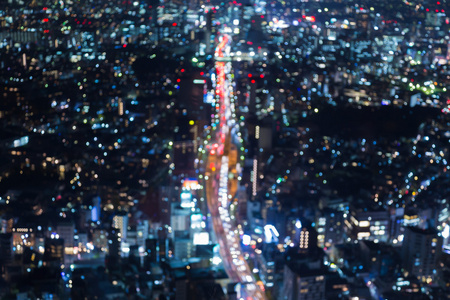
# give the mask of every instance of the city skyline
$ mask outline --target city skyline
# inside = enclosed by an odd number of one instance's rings
[[[448,162],[450,139],[450,23],[447,0],[437,1],[267,1],[61,1],[57,2],[4,0],[0,9],[0,145],[0,237],[0,299],[340,299],[448,299],[450,294],[450,227]]]

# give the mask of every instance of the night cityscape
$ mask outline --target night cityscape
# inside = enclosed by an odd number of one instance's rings
[[[0,299],[199,300],[373,300],[409,300],[450,299],[450,3],[446,0],[237,0],[229,1],[209,0],[0,0]]]

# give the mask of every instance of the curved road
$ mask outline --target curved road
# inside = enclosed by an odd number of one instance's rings
[[[231,81],[231,68],[231,62],[216,61],[216,108],[219,118],[212,144],[207,147],[211,150],[208,155],[206,173],[208,177],[206,181],[206,195],[208,207],[210,211],[214,230],[220,247],[220,253],[226,271],[231,280],[242,284],[241,292],[239,296],[244,299],[266,299],[265,294],[257,284],[247,263],[240,245],[241,228],[236,223],[230,215],[230,201],[236,192],[237,182],[232,182],[237,180],[236,176],[229,176],[235,168],[237,160],[237,151],[232,151],[230,130],[236,123],[232,116],[233,106],[229,98],[233,96],[233,85]],[[226,55],[229,39],[225,34],[217,47],[215,55],[218,60]]]

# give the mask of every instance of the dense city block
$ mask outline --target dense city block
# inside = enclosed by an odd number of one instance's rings
[[[221,1],[217,0],[59,0],[0,0],[0,299],[31,299],[282,300],[362,299],[450,299],[450,46],[449,0],[272,0]]]

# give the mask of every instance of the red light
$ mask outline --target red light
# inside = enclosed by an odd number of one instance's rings
[[[252,76],[251,72],[250,74],[249,72],[248,77],[251,78]]]
[[[204,74],[204,72],[200,72],[200,75],[203,76]]]
[[[45,12],[48,8],[47,7],[43,7],[43,9]]]
[[[441,11],[443,14],[445,12],[443,8]]]
[[[439,12],[438,8],[437,10],[436,8],[436,12]]]
[[[123,44],[123,48],[126,48],[127,46],[127,44]]]
[[[426,11],[429,12],[429,9],[427,7]]]
[[[437,4],[438,5],[442,4],[438,1]]]
[[[44,33],[49,33],[49,30],[44,30]]]
[[[177,26],[177,23],[175,21],[172,25],[173,27]]]
[[[50,20],[47,18],[45,18],[44,17],[43,22],[48,22]]]
[[[186,71],[185,70],[184,68],[180,70],[182,73]]]
[[[314,22],[316,21],[316,18],[313,16],[311,16],[311,21]]]
[[[178,83],[182,80],[178,78],[176,81],[177,81]]]
[[[411,79],[411,82],[414,82],[414,79]]]
[[[251,82],[253,85],[256,81],[255,80],[251,80]]]
[[[262,14],[261,16],[262,20],[264,17]]]
[[[264,75],[262,74],[261,73],[260,78],[264,78]]]

